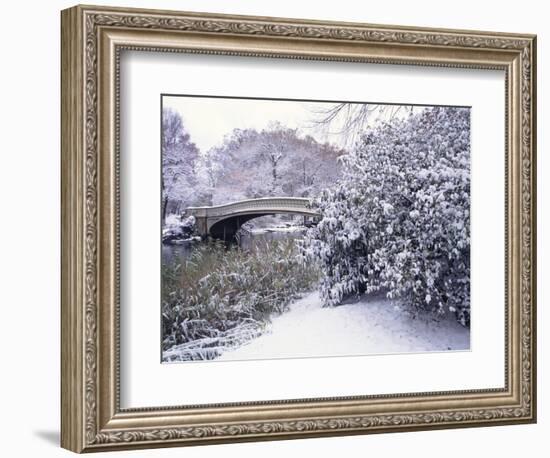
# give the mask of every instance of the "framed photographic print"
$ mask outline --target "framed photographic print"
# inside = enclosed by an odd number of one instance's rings
[[[535,36],[526,35],[115,8],[79,6],[62,11],[62,446],[76,452],[534,422],[536,418],[536,331]]]

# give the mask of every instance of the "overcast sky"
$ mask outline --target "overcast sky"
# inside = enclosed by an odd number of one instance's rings
[[[291,128],[299,128],[302,135],[311,135],[321,142],[328,141],[340,144],[340,135],[329,135],[318,128],[313,128],[312,120],[316,119],[315,111],[322,110],[334,105],[330,103],[262,100],[173,96],[163,96],[163,106],[175,109],[182,117],[186,129],[190,134],[192,140],[203,152],[221,143],[225,135],[230,134],[235,128],[244,129],[250,128],[261,130],[267,127],[270,123],[279,121],[282,125]]]
[[[310,135],[320,142],[329,142],[342,147],[346,147],[346,136],[338,132],[338,118],[330,126],[332,132],[328,131],[326,126],[315,125],[315,121],[322,118],[322,113],[328,109],[335,106],[338,102],[305,102],[276,100],[238,99],[214,97],[176,96],[163,96],[163,107],[169,107],[174,109],[181,115],[186,129],[194,143],[204,152],[214,146],[220,145],[226,135],[230,135],[234,128],[245,129],[250,128],[258,131],[268,127],[270,123],[278,122],[289,128],[298,128],[301,136]],[[381,117],[388,117],[396,106],[391,111],[387,110],[383,111]],[[415,113],[424,108],[415,107]],[[372,119],[373,124],[378,120]]]

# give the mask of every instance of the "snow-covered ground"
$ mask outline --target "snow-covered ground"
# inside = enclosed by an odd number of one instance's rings
[[[409,313],[400,308],[392,306],[389,300],[383,297],[367,297],[355,303],[322,309],[318,292],[312,292],[292,304],[288,312],[274,318],[266,333],[247,344],[234,350],[226,352],[215,360],[234,360],[355,355],[458,350],[468,350],[470,346],[470,331],[451,318],[440,319],[427,315],[420,315],[413,319]]]

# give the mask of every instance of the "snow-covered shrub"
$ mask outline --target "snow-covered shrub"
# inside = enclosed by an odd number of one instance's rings
[[[184,217],[179,215],[171,214],[166,217],[162,232],[162,239],[163,243],[176,243],[180,241],[184,241],[190,239],[195,232],[195,227],[196,221],[194,216]]]
[[[298,250],[293,240],[260,242],[248,251],[234,247],[227,248],[222,242],[205,243],[197,247],[183,265],[173,264],[163,266],[162,285],[163,348],[165,360],[213,359],[225,349],[241,345],[262,333],[272,314],[284,313],[289,303],[302,293],[315,287],[319,273],[315,268],[305,269],[298,258]]]
[[[418,308],[454,312],[464,325],[469,323],[470,299],[470,113],[468,108],[435,107],[404,119],[393,120],[365,132],[355,149],[342,158],[343,177],[335,186],[324,191],[313,204],[323,216],[318,225],[307,232],[305,245],[309,257],[319,260],[322,266],[321,295],[326,305],[337,305],[347,295],[384,290],[390,298],[402,298]]]

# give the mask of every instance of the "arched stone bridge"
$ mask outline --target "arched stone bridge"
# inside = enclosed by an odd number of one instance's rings
[[[200,236],[209,236],[226,241],[232,240],[236,233],[243,224],[252,219],[263,216],[279,214],[294,214],[312,218],[321,216],[310,208],[310,200],[306,198],[284,197],[267,197],[240,201],[217,206],[201,207],[190,207],[185,211],[186,216],[194,216],[196,220],[196,229]]]

